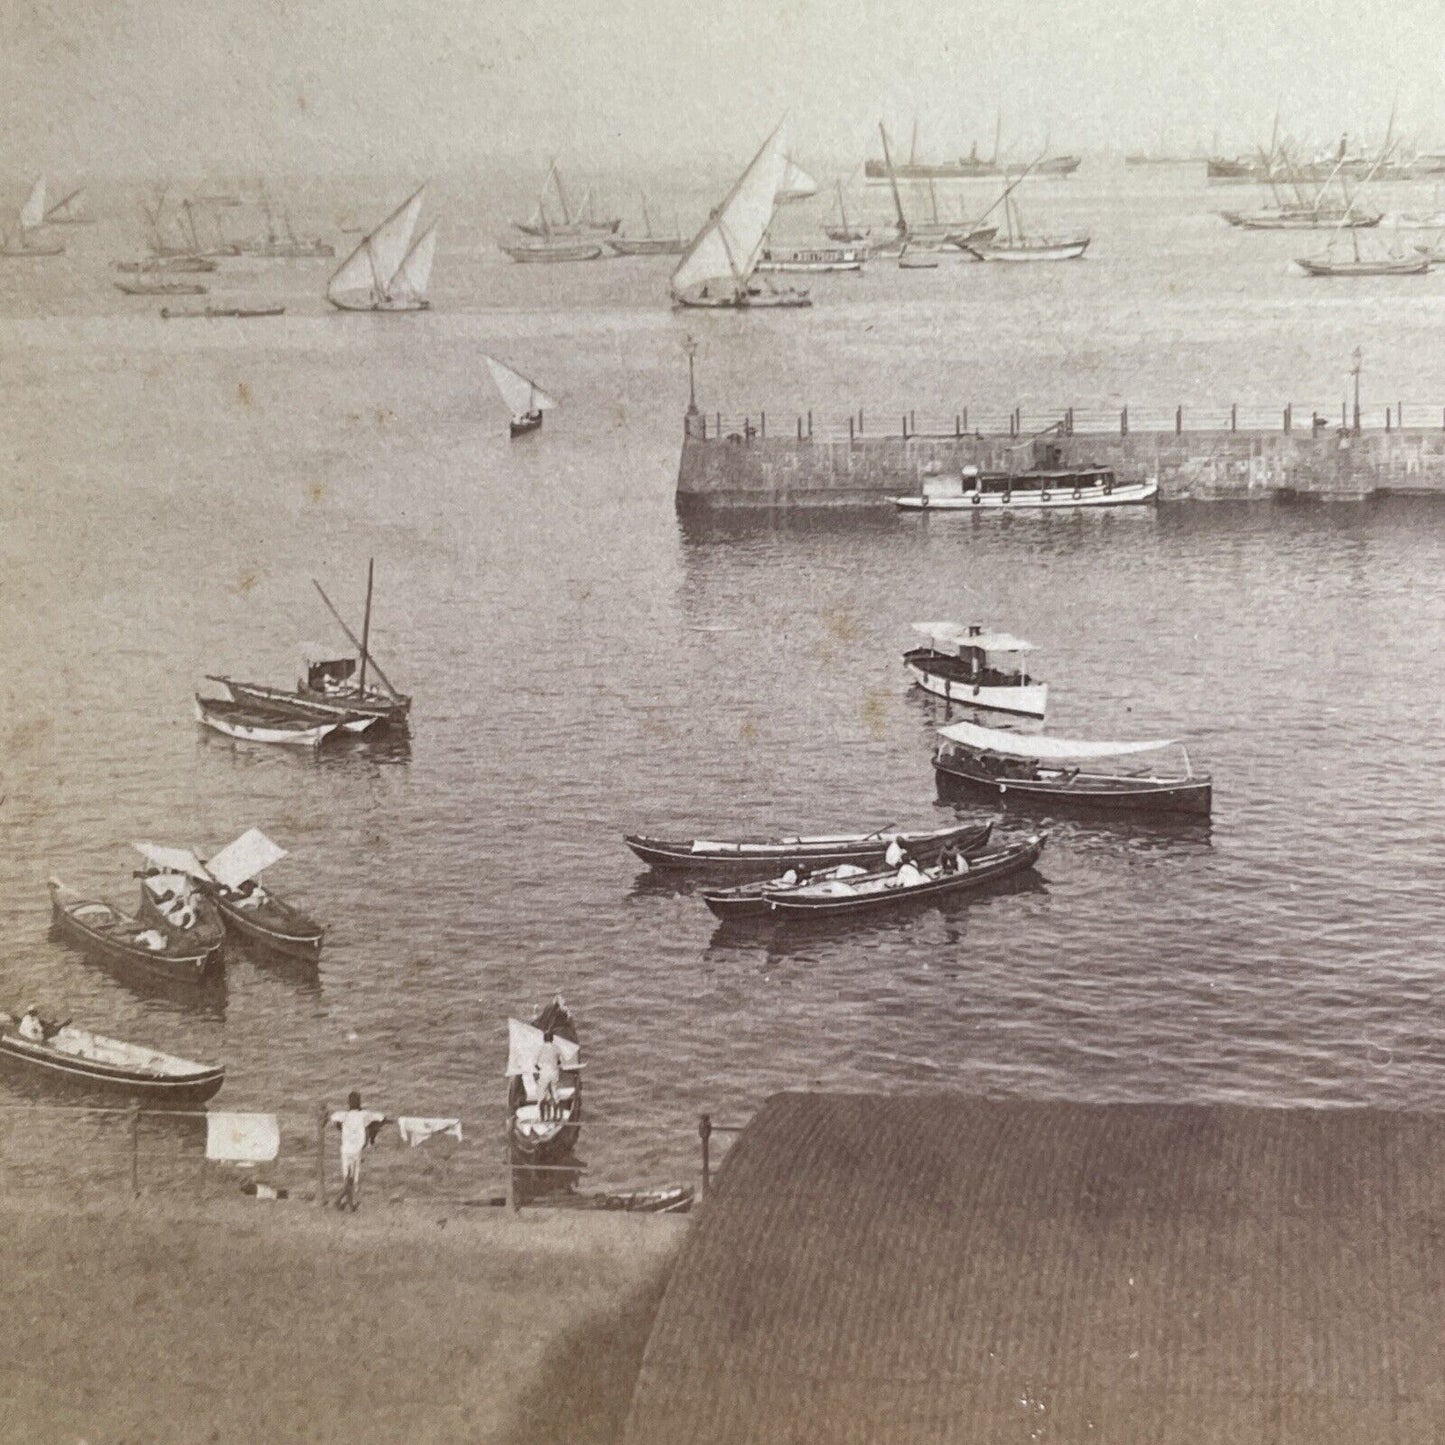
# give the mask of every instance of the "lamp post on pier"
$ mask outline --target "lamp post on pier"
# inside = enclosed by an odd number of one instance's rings
[[[697,341],[689,334],[684,340],[683,345],[688,360],[689,394],[688,417],[697,416],[698,411],[695,395],[695,370],[694,359],[697,348]]]

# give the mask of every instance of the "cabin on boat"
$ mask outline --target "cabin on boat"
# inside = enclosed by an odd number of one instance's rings
[[[732,1144],[674,1265],[646,1344],[622,1439],[625,1445],[799,1445],[886,1441],[893,1445],[1020,1441],[1265,1445],[1437,1439],[1445,1412],[1445,1233],[1445,1117],[1383,1109],[1256,1108],[1233,1104],[1110,1103],[978,1098],[940,1092],[882,1095],[796,1092],[773,1095]]]
[[[904,655],[904,664],[918,686],[937,696],[978,708],[1040,718],[1046,716],[1047,686],[1027,673],[1026,660],[1034,645],[1004,632],[986,632],[980,625],[945,622],[914,622],[912,629],[927,639],[926,645],[910,649]]]

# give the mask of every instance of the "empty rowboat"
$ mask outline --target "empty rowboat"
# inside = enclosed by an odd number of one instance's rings
[[[225,1067],[189,1061],[145,1046],[113,1039],[67,1024],[46,1031],[43,1040],[24,1038],[17,1030],[14,1017],[0,1013],[0,1061],[12,1067],[86,1089],[123,1094],[154,1107],[186,1107],[204,1103],[218,1092],[224,1081]]]
[[[120,911],[105,902],[85,898],[53,878],[48,883],[52,904],[52,924],[59,936],[100,962],[122,965],[159,980],[195,984],[206,982],[215,951],[200,949]]]
[[[881,864],[890,843],[896,840],[915,860],[932,861],[947,844],[963,849],[980,825],[970,822],[924,832],[900,832],[890,826],[865,834],[822,835],[713,841],[700,839],[673,841],[640,835],[624,835],[624,840],[638,857],[655,869],[721,873],[737,877],[768,877],[800,862],[819,869],[852,862],[867,866]]]
[[[341,720],[322,722],[299,718],[237,702],[204,698],[198,694],[195,699],[195,714],[198,722],[216,732],[239,741],[317,748],[344,725]]]

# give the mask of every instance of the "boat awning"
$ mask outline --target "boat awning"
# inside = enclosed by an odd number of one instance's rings
[[[942,622],[919,622],[911,624],[913,630],[934,641],[948,646],[973,648],[990,653],[1024,653],[1034,651],[1034,644],[1006,633],[971,632],[969,625],[946,621]]]
[[[225,888],[234,889],[286,856],[286,852],[257,829],[252,828],[224,848],[205,863],[206,871]]]
[[[505,1077],[515,1077],[533,1074],[536,1067],[537,1054],[544,1040],[543,1032],[528,1022],[508,1018],[509,1050]],[[557,1048],[563,1068],[570,1069],[578,1067],[580,1050],[577,1043],[554,1033],[553,1041]]]
[[[190,850],[162,846],[143,841],[134,841],[132,845],[152,866],[164,873],[182,873],[204,881],[208,876],[206,870],[195,853]]]
[[[969,722],[960,722],[938,730],[944,739],[973,749],[1006,756],[1036,760],[1082,760],[1115,757],[1161,750],[1178,744],[1174,739],[1126,742],[1088,741],[1045,736],[1032,736],[983,727]]]

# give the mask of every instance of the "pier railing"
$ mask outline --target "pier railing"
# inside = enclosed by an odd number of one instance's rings
[[[1126,436],[1133,432],[1149,433],[1224,432],[1345,432],[1445,429],[1445,407],[1432,403],[1393,403],[1356,409],[1347,400],[1330,403],[1289,402],[1277,407],[1242,406],[1126,405],[1116,410],[1064,409],[1050,412],[1016,408],[1009,412],[962,405],[952,413],[884,406],[860,407],[841,417],[836,410],[761,409],[756,412],[734,413],[696,411],[685,418],[685,434],[695,439],[749,443],[771,440],[833,442],[888,438],[940,439],[970,437],[1028,440],[1049,434]]]

